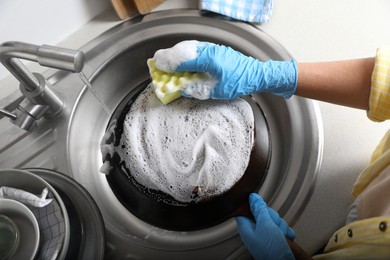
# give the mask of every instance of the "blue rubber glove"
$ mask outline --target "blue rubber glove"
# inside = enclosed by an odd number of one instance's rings
[[[211,43],[203,42],[193,40],[191,41],[184,41],[177,44],[173,48],[159,50],[155,53],[156,65],[160,70],[171,72],[180,72],[184,71],[199,72],[205,72],[211,75],[212,80],[205,84],[193,84],[186,87],[182,90],[183,95],[201,99],[206,99],[210,98],[214,99],[231,100],[244,95],[259,92],[270,92],[288,99],[294,94],[296,90],[298,74],[296,62],[294,60],[286,61],[274,61],[270,60],[265,62],[246,56],[232,48]]]
[[[263,200],[258,194],[252,193],[249,198],[250,208],[255,220],[254,221],[245,217],[236,217],[236,220],[240,237],[244,244],[255,259],[270,259],[274,260],[279,259],[295,259],[295,258],[285,238],[295,239],[295,232],[288,225],[278,214],[275,210],[269,208]]]

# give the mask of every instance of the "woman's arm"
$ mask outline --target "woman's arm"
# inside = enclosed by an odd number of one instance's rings
[[[298,63],[298,80],[297,89],[295,94],[300,96],[337,104],[361,109],[368,110],[369,106],[369,101],[371,82],[371,76],[374,68],[375,58],[364,58],[366,59],[361,59],[342,61],[307,63]]]
[[[360,59],[343,61],[308,63],[297,63],[293,61],[261,61],[247,56],[228,47],[205,42],[192,41],[183,41],[170,48],[158,50],[153,57],[156,61],[156,68],[168,72],[180,72],[184,71],[199,72],[207,72],[211,75],[213,80],[207,80],[202,84],[190,84],[183,87],[181,91],[186,96],[190,96],[200,99],[212,99],[231,100],[237,97],[258,92],[267,92],[287,98],[294,94],[301,96],[333,103],[363,109],[368,110],[371,84],[371,76],[375,62],[375,58]]]

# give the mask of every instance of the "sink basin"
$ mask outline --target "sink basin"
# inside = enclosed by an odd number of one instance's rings
[[[48,71],[47,75],[55,88],[62,94],[67,107],[61,118],[41,120],[37,129],[32,134],[27,134],[8,123],[4,119],[0,120],[2,129],[0,168],[42,167],[55,169],[71,176],[88,190],[98,205],[105,221],[108,245],[106,254],[108,258],[139,258],[180,259],[184,257],[197,258],[213,255],[217,259],[230,257],[236,258],[249,256],[242,244],[236,231],[235,221],[231,219],[215,226],[198,231],[182,232],[161,229],[144,222],[133,215],[121,204],[108,184],[106,176],[98,171],[103,164],[100,149],[100,143],[112,114],[125,97],[134,98],[147,84],[149,77],[146,59],[152,57],[156,50],[173,46],[177,42],[188,39],[195,39],[228,45],[246,54],[262,60],[286,60],[292,58],[290,54],[272,38],[257,28],[249,24],[199,16],[198,10],[172,10],[158,12],[126,21],[111,29],[89,43],[81,49],[86,55],[86,62],[83,72],[92,84],[92,89],[84,85],[78,76],[64,72]],[[252,98],[264,113],[269,127],[272,145],[271,158],[267,176],[259,192],[269,203],[290,225],[294,224],[309,197],[321,163],[323,138],[321,117],[316,103],[310,100],[294,97],[288,100],[268,94],[254,94]]]

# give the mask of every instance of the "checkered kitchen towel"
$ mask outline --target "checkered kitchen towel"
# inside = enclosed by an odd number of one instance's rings
[[[40,207],[44,207],[50,203],[54,199],[47,199],[48,193],[49,193],[48,188],[44,188],[41,194],[40,195],[36,195],[25,191],[20,189],[16,189],[11,187],[2,186],[1,188],[0,186],[0,199],[4,199],[3,198],[16,200],[28,206],[32,206],[42,208]]]
[[[199,0],[199,8],[201,12],[209,11],[227,16],[238,20],[250,22],[255,23],[263,23],[268,22],[272,14],[272,0]]]

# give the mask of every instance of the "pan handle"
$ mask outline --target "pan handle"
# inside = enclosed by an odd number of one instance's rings
[[[303,260],[312,259],[312,258],[299,244],[292,240],[286,237],[286,239],[292,252],[293,252],[295,259],[299,260]]]

